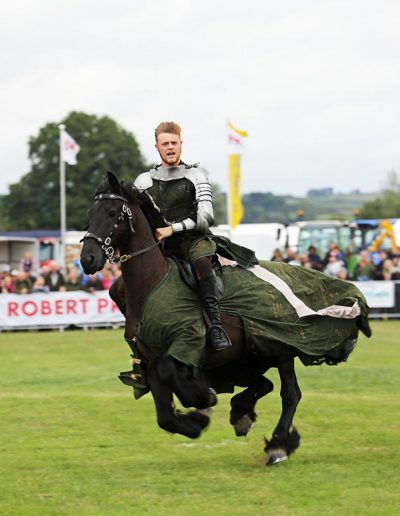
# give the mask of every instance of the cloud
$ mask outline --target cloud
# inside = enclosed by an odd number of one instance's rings
[[[135,134],[147,159],[154,161],[153,129],[163,119],[177,120],[184,128],[186,161],[200,161],[210,171],[212,180],[227,186],[227,169],[225,124],[228,117],[249,132],[243,163],[245,191],[271,191],[278,193],[304,194],[309,188],[328,186],[343,191],[359,188],[371,191],[379,188],[388,170],[399,166],[397,123],[400,105],[400,83],[398,24],[400,5],[394,1],[325,1],[237,2],[205,0],[201,3],[181,0],[143,2],[118,0],[112,3],[92,1],[60,3],[47,0],[39,0],[35,3],[17,0],[0,7],[3,30],[0,36],[0,43],[5,51],[0,73],[1,83],[0,106],[2,117],[0,144],[3,171],[0,175],[0,193],[29,170],[26,142],[48,121],[58,121],[72,110],[109,115]]]

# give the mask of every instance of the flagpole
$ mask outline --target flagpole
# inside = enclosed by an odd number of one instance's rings
[[[62,148],[63,134],[65,130],[65,125],[60,123],[59,128],[59,141],[60,163],[60,219],[61,241],[61,246],[60,265],[63,270],[65,267],[65,246],[66,224],[66,198],[65,175],[65,162],[63,158]]]

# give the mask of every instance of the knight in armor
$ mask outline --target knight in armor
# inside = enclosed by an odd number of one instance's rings
[[[210,323],[208,331],[209,340],[215,350],[224,350],[232,345],[222,326],[219,308],[220,291],[215,273],[212,267],[212,259],[216,253],[216,244],[210,237],[209,227],[214,224],[212,197],[212,190],[206,171],[195,164],[189,165],[181,161],[182,142],[181,137],[181,128],[175,122],[161,122],[155,130],[155,146],[161,158],[161,163],[149,171],[139,175],[133,186],[148,195],[163,217],[166,226],[155,229],[156,240],[164,240],[166,252],[187,260],[194,268],[198,281],[201,302]]]

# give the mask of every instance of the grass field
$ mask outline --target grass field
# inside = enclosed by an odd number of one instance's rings
[[[306,368],[299,363],[297,370],[303,397],[294,421],[302,437],[302,445],[289,461],[273,467],[264,467],[263,436],[270,436],[280,412],[279,384],[275,370],[267,375],[275,383],[275,391],[258,403],[258,424],[246,438],[236,438],[229,424],[229,396],[221,396],[210,427],[199,440],[191,441],[183,437],[165,433],[156,426],[154,409],[150,396],[135,402],[129,388],[121,384],[115,374],[129,368],[128,349],[119,330],[23,333],[0,334],[0,515],[72,514],[158,514],[162,515],[329,514],[354,515],[400,514],[400,431],[399,427],[400,365],[400,322],[375,322],[373,339],[362,338],[348,363],[335,367]]]

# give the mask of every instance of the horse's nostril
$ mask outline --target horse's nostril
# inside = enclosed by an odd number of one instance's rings
[[[86,255],[81,255],[81,263],[85,271],[85,272],[91,267],[92,267],[95,261],[95,256],[92,254],[84,254]]]

